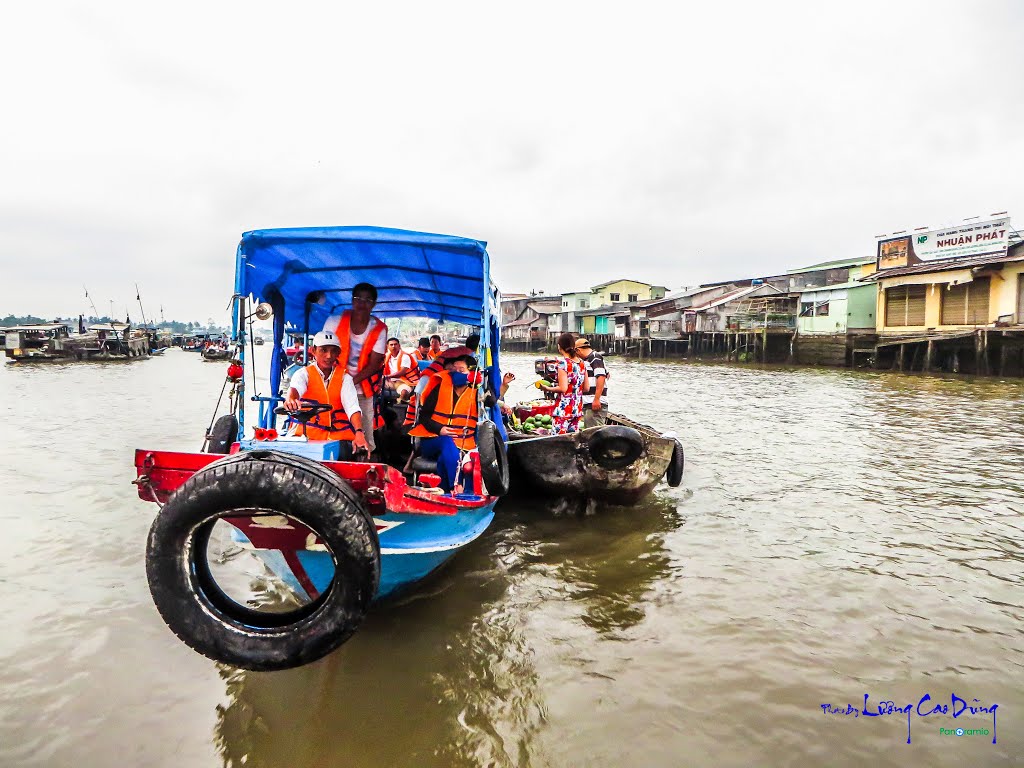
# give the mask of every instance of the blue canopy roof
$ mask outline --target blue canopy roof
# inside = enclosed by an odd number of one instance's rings
[[[373,314],[383,317],[411,316],[478,325],[483,321],[489,288],[489,261],[485,242],[466,238],[375,227],[328,227],[257,230],[245,233],[239,245],[236,284],[236,291],[279,306],[283,298],[285,322],[297,329],[304,329],[307,298],[313,292],[323,292],[323,301],[309,304],[309,329],[319,331],[327,317],[350,307],[353,286],[365,281],[375,286],[379,297]]]

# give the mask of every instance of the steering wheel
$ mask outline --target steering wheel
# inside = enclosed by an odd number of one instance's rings
[[[322,413],[328,412],[332,410],[331,406],[312,399],[300,398],[302,405],[297,411],[290,411],[280,405],[274,409],[274,414],[290,416],[292,419],[300,424],[305,424]]]

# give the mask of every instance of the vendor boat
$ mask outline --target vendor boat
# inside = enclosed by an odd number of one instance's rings
[[[305,336],[350,304],[353,286],[365,281],[378,287],[377,315],[385,317],[419,317],[475,325],[483,329],[478,358],[491,391],[499,387],[497,293],[489,280],[489,258],[483,241],[380,228],[339,227],[256,231],[244,234],[237,251],[233,332],[238,358],[228,365],[229,411],[212,425],[201,453],[136,450],[138,496],[161,505],[148,539],[146,565],[151,594],[164,622],[191,648],[217,661],[252,670],[286,669],[314,661],[340,646],[356,631],[371,604],[412,587],[480,536],[490,524],[498,498],[509,490],[503,426],[494,409],[484,405],[481,389],[477,450],[468,454],[461,466],[463,492],[447,494],[437,489],[436,467],[412,455],[393,411],[376,435],[379,452],[368,462],[341,460],[342,444],[286,434],[279,391],[286,327]],[[276,383],[270,395],[247,392],[245,346],[239,343],[245,321],[274,319],[268,381]],[[297,418],[301,423],[329,406],[311,402]],[[243,407],[254,400],[260,406],[254,415]]]
[[[664,433],[619,414],[606,413],[606,424],[567,434],[550,434],[550,424],[555,402],[549,399],[518,404],[514,409],[513,427],[509,431],[508,454],[512,487],[517,495],[546,500],[552,509],[559,512],[590,512],[600,503],[630,507],[648,495],[663,478],[671,488],[681,484],[684,468],[684,448],[674,433]],[[546,358],[535,361],[535,372],[552,383],[556,374],[555,359]]]

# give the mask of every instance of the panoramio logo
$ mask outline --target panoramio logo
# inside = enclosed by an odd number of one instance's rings
[[[986,736],[991,734],[988,729],[965,729],[961,728],[953,729],[940,728],[939,730],[941,735],[960,736]]]

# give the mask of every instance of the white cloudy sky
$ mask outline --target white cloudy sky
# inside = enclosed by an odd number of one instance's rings
[[[7,5],[0,34],[3,141],[0,145],[0,313],[51,315],[86,311],[85,284],[102,312],[134,305],[135,281],[151,315],[162,302],[169,319],[224,319],[237,240],[244,230],[282,226],[370,224],[471,236],[489,241],[495,277],[505,291],[572,291],[624,276],[670,286],[770,273],[817,261],[872,254],[875,234],[1008,210],[1024,225],[1024,55],[1024,3],[1006,2],[686,3],[448,2],[385,3],[41,2]]]

